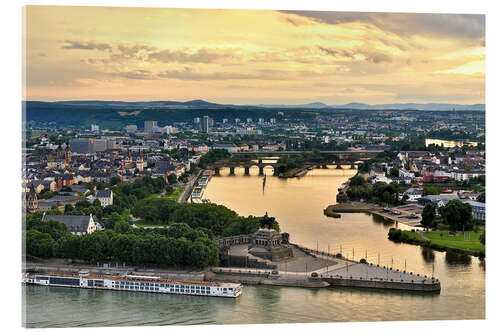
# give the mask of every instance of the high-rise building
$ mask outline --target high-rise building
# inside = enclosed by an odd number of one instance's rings
[[[204,116],[201,123],[201,131],[204,133],[208,133],[210,132],[213,125],[213,119],[207,116]]]
[[[235,123],[239,123],[240,122],[240,118],[235,118]]]
[[[91,127],[91,132],[99,132],[99,126],[95,124],[92,124]]]
[[[247,120],[247,123],[252,123],[252,118],[247,118],[246,122]]]
[[[270,118],[270,123],[272,124],[276,123],[276,119],[274,118]]]
[[[223,124],[224,124],[228,123],[228,119],[226,118],[223,119]]]
[[[258,121],[260,124],[264,123],[264,118],[259,118]]]
[[[125,126],[125,131],[128,133],[135,133],[137,130],[137,126],[135,125],[129,125]]]
[[[145,121],[144,124],[144,132],[148,133],[152,133],[153,131],[153,127],[157,127],[157,121]]]
[[[195,117],[197,118],[194,118],[194,124],[200,124],[201,120],[199,117]]]

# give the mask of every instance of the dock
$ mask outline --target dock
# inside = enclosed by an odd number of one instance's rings
[[[433,277],[369,263],[363,263],[335,255],[302,247],[298,245],[293,245],[294,258],[283,262],[273,262],[275,269],[262,269],[239,267],[217,267],[211,269],[210,279],[248,284],[257,284],[314,288],[333,287],[368,288],[375,289],[398,290],[436,293],[440,293],[441,287],[439,279]]]

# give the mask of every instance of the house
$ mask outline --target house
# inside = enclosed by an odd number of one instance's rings
[[[43,214],[42,221],[54,220],[65,224],[68,230],[72,234],[77,235],[81,235],[90,234],[97,230],[97,223],[92,215],[86,216],[88,215],[49,215]]]
[[[485,220],[485,203],[483,203],[471,200],[465,199],[467,200],[462,200],[462,202],[470,204],[472,207],[472,218],[476,220],[486,221]]]
[[[98,190],[95,196],[95,198],[99,200],[101,204],[102,207],[105,207],[113,204],[113,194],[112,190],[106,190]]]
[[[422,197],[423,193],[423,189],[421,188],[410,188],[406,190],[403,195],[406,195],[410,198],[406,201],[413,202],[418,202],[418,200]]]
[[[38,208],[38,201],[37,194],[35,188],[33,184],[31,184],[28,188],[27,192],[25,192],[25,197],[23,201],[25,210],[30,213],[32,212],[36,212]]]
[[[382,177],[378,176],[380,177],[374,177],[376,178],[372,179],[372,184],[374,184],[378,182],[383,182],[387,184],[390,184],[392,181],[393,180],[384,176]]]

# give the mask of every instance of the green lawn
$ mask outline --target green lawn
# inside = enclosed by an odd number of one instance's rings
[[[162,196],[162,198],[173,199],[171,200],[176,200],[180,197],[184,190],[183,188],[176,188],[171,194]]]
[[[433,231],[431,232],[426,232],[423,234],[433,242],[433,243],[445,246],[450,247],[461,249],[478,250],[484,250],[485,246],[479,242],[479,237],[483,232],[470,232],[466,232],[466,239],[464,240],[463,232],[457,232],[455,236],[450,235],[448,231]],[[469,233],[470,233],[470,240],[468,236]]]

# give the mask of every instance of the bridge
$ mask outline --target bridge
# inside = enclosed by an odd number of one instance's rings
[[[373,158],[378,154],[384,152],[384,150],[348,150],[346,151],[249,151],[233,152],[231,155],[236,157],[241,156],[250,156],[254,155],[257,156],[286,156],[317,152],[326,155],[334,155],[339,157],[339,159],[347,158],[348,157],[361,159],[362,158]]]
[[[215,163],[211,165],[210,169],[214,170],[216,176],[220,175],[220,168],[226,167],[230,169],[229,175],[235,175],[235,168],[240,167],[244,168],[244,175],[249,177],[250,173],[250,168],[253,166],[257,166],[259,169],[259,175],[262,176],[264,175],[264,167],[271,167],[273,170],[273,175],[280,166],[284,166],[284,164],[275,162],[265,162],[261,159],[259,159],[258,162],[250,161],[243,162],[241,161],[220,161]]]

